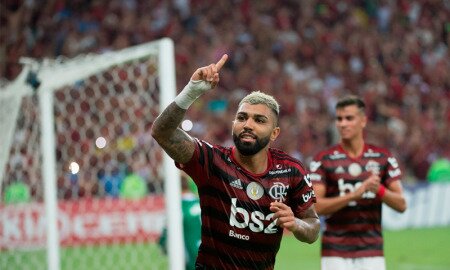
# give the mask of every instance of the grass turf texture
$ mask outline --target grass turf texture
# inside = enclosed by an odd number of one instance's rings
[[[450,227],[445,228],[421,229],[412,229],[396,231],[384,231],[385,247],[385,254],[387,270],[450,270]],[[279,252],[277,256],[275,270],[306,269],[320,269],[320,239],[311,245],[298,242],[293,236],[287,234],[284,238]]]
[[[422,229],[413,229],[397,231],[384,231],[385,241],[385,254],[388,270],[450,270],[450,227],[446,228]],[[89,270],[116,269],[120,270],[125,269],[167,269],[167,258],[163,256],[157,246],[152,244],[134,244],[132,245],[111,245],[105,246],[66,248],[61,250],[61,270],[73,270],[78,269]],[[298,242],[292,235],[285,235],[276,262],[275,270],[306,269],[320,269],[320,239],[315,243],[311,245]],[[35,270],[46,269],[45,262],[45,251],[14,252],[1,250],[0,255],[0,269],[9,270],[31,269]]]
[[[168,269],[167,257],[161,253],[161,251],[156,244],[117,244],[115,245],[93,246],[65,248],[61,249],[61,270],[142,270],[140,269],[153,270]],[[42,250],[38,251],[30,251],[10,252],[0,251],[0,270],[23,270],[27,269],[34,270],[46,270],[46,252]]]

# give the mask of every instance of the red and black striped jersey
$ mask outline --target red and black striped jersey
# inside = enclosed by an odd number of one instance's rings
[[[322,256],[333,256],[353,258],[362,257],[383,256],[383,243],[381,223],[382,200],[371,191],[364,193],[362,199],[350,202],[347,206],[332,214],[325,217],[325,228],[322,238]],[[310,164],[311,178],[314,185],[322,184],[326,186],[326,197],[342,196],[349,192],[356,190],[372,173],[378,174],[383,185],[387,186],[394,181],[400,180],[401,172],[397,161],[388,150],[365,143],[363,153],[357,158],[350,158],[340,144],[336,145],[318,154]]]
[[[283,231],[272,219],[273,213],[269,208],[272,201],[280,201],[290,206],[297,218],[315,202],[315,197],[307,171],[301,162],[277,149],[269,148],[268,159],[268,166],[265,172],[260,174],[254,174],[241,167],[236,161],[233,156],[234,147],[224,147],[210,144],[204,141],[195,139],[196,147],[194,154],[191,160],[185,164],[175,164],[193,178],[198,187],[202,217],[202,242],[199,249],[197,263],[207,269],[273,269],[275,262],[275,256],[279,249]]]

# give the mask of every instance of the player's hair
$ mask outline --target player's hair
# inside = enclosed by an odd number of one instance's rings
[[[259,91],[253,91],[253,92],[249,94],[242,99],[239,104],[239,108],[243,103],[247,103],[253,105],[259,104],[263,104],[265,105],[273,111],[276,117],[276,126],[278,126],[278,121],[280,106],[273,96],[264,93]]]
[[[363,100],[357,96],[353,95],[348,95],[338,100],[338,101],[336,104],[335,109],[341,109],[348,106],[355,105],[357,106],[360,111],[364,113],[365,109],[365,104]]]

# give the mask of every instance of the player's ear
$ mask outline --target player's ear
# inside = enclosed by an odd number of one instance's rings
[[[363,115],[362,123],[362,127],[365,128],[367,124],[367,122],[368,120],[366,115]]]
[[[270,139],[271,141],[275,141],[279,135],[280,133],[280,127],[277,127],[273,128]]]

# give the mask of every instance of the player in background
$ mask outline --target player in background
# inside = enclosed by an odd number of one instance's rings
[[[340,143],[319,153],[310,164],[311,178],[317,199],[316,208],[319,215],[323,215],[325,219],[325,227],[322,238],[321,257],[321,270],[385,270],[381,221],[382,202],[399,212],[405,212],[407,205],[402,191],[401,172],[397,159],[386,149],[369,144],[364,141],[363,132],[367,122],[364,102],[356,96],[347,96],[336,103],[336,116],[335,123],[340,136]]]
[[[241,100],[232,127],[232,135],[235,147],[225,147],[211,144],[207,142],[190,136],[178,127],[191,104],[201,95],[215,87],[219,81],[219,72],[229,56],[224,55],[217,63],[197,69],[193,74],[190,81],[178,96],[158,117],[153,124],[151,134],[165,151],[174,159],[178,168],[190,175],[197,185],[200,199],[202,223],[202,238],[195,269],[273,269],[284,229],[291,231],[299,241],[310,243],[317,240],[320,228],[320,222],[314,208],[315,197],[307,171],[300,162],[279,150],[269,147],[271,141],[275,140],[281,132],[278,124],[279,106],[273,97],[260,92],[253,92]]]
[[[200,216],[201,210],[198,197],[190,187],[189,181],[191,181],[187,175],[183,173],[181,179],[182,202],[181,203],[182,212],[184,244],[185,248],[186,270],[194,270],[199,246],[201,242],[201,220]],[[166,253],[167,247],[167,227],[164,227],[158,242],[164,253]]]

